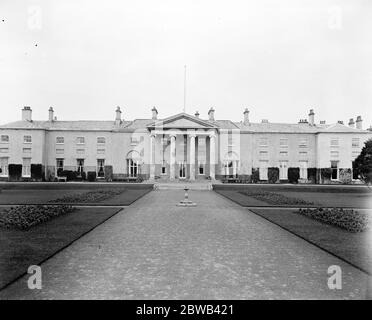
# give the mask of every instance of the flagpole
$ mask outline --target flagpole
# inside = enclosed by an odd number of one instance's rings
[[[184,67],[184,104],[183,111],[185,114],[186,110],[186,64]]]

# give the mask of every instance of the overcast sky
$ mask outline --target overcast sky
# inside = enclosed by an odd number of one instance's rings
[[[0,0],[0,124],[21,119],[21,107],[28,105],[33,108],[33,119],[47,119],[49,106],[53,106],[58,120],[114,120],[116,105],[122,107],[124,119],[151,118],[151,108],[156,105],[160,119],[183,111],[184,65],[187,65],[187,85],[186,112],[193,114],[198,109],[202,118],[206,118],[208,109],[214,106],[216,119],[242,120],[244,108],[249,108],[252,122],[267,119],[272,122],[296,122],[301,118],[306,118],[310,107],[315,110],[316,121],[325,120],[329,123],[362,115],[365,128],[372,124],[372,1],[281,0],[263,1],[202,1],[166,1],[38,0]]]

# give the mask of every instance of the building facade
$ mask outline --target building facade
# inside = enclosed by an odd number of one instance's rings
[[[351,118],[347,126],[341,121],[335,124],[315,123],[315,113],[311,109],[308,118],[292,124],[282,123],[272,123],[263,119],[261,123],[250,123],[248,109],[244,110],[242,121],[216,120],[213,107],[209,110],[207,119],[201,119],[198,112],[193,115],[181,113],[159,120],[157,109],[153,107],[151,119],[123,120],[121,109],[117,107],[115,121],[59,121],[54,115],[54,110],[50,107],[48,121],[36,121],[32,119],[32,109],[26,106],[22,110],[22,120],[0,126],[0,180],[10,181],[19,180],[39,180],[54,181],[67,171],[74,171],[78,177],[84,178],[88,172],[94,172],[97,179],[119,181],[124,179],[177,180],[229,179],[247,182],[255,181],[272,182],[272,172],[276,170],[278,174],[278,182],[290,180],[291,172],[297,172],[299,182],[336,183],[354,182],[358,180],[353,171],[353,161],[359,154],[366,140],[372,137],[371,130],[363,130],[361,116],[356,117],[356,122]]]

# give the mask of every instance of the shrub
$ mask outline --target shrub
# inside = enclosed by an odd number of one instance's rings
[[[77,179],[77,173],[76,171],[68,170],[63,170],[57,175],[61,177],[66,177],[67,179],[67,181],[73,181]]]
[[[9,179],[12,181],[17,181],[21,179],[22,175],[22,165],[20,164],[9,164],[8,169]]]
[[[113,167],[109,165],[108,165],[104,167],[105,177],[106,180],[108,181],[112,181],[113,179]]]
[[[369,222],[367,214],[363,214],[352,209],[332,208],[317,208],[313,209],[307,208],[302,209],[297,212],[304,215],[329,224],[334,225],[347,230],[351,232],[360,232],[364,231],[370,227]]]
[[[289,168],[288,169],[288,181],[291,183],[298,183],[298,180],[300,176],[300,169],[297,167],[291,167]]]
[[[330,168],[321,168],[321,178],[324,180],[330,180],[332,175],[332,169]]]
[[[316,183],[316,181],[317,169],[315,168],[308,168],[307,170],[308,180],[312,182],[312,183]]]
[[[42,180],[43,176],[42,164],[31,164],[31,178],[38,181]]]
[[[257,183],[259,180],[259,168],[252,168],[252,174],[251,178],[253,183]]]
[[[372,140],[371,138],[366,141],[364,146],[363,147],[359,156],[355,159],[354,164],[355,169],[359,177],[362,181],[368,185],[372,183]]]
[[[277,205],[314,205],[314,203],[312,202],[306,201],[302,199],[288,197],[281,194],[259,190],[257,191],[242,191],[238,192],[240,193],[247,196],[252,197],[258,200],[266,202],[270,204]]]
[[[350,168],[343,168],[345,169],[340,169],[339,174],[339,180],[344,184],[350,184],[352,181],[352,173]]]
[[[55,199],[49,201],[47,202],[54,203],[88,203],[99,202],[120,194],[124,192],[126,190],[122,188],[116,188],[114,189],[106,189],[87,192],[64,197]]]
[[[15,229],[27,230],[33,226],[44,222],[49,220],[57,216],[64,214],[69,213],[75,210],[75,208],[71,206],[63,205],[24,205],[20,206],[12,207],[5,210],[0,217],[0,227],[4,227],[10,229],[14,228]]]
[[[276,183],[279,179],[279,168],[275,167],[269,167],[268,170],[268,182],[271,183]]]
[[[96,172],[94,171],[88,171],[87,176],[88,181],[93,182],[96,180]]]

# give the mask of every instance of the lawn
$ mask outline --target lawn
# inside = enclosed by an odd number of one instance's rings
[[[312,206],[317,207],[333,207],[356,208],[365,208],[367,209],[371,207],[372,193],[367,187],[361,186],[322,186],[284,185],[280,186],[272,185],[213,185],[214,190],[242,206],[283,206],[306,207]]]
[[[0,289],[10,282],[27,272],[29,265],[38,265],[98,225],[118,212],[121,208],[96,208],[80,208],[76,209],[72,212],[56,217],[48,221],[33,227],[26,231],[11,229],[0,228]],[[0,214],[4,209],[0,209]]]
[[[45,183],[41,184],[31,183],[16,183],[14,184],[0,184],[0,205],[31,204],[39,204],[62,203],[69,204],[100,205],[129,205],[147,193],[152,190],[153,184],[100,184],[78,183]]]
[[[329,224],[324,223],[300,214],[294,209],[282,209],[276,208],[268,209],[256,208],[249,210],[274,223],[325,250],[356,266],[360,269],[372,275],[372,253],[370,249],[370,244],[368,240],[369,231],[354,233]],[[368,212],[371,216],[372,212]]]
[[[0,229],[0,289],[25,273],[30,265],[38,265],[73,242],[77,239],[121,210],[120,206],[125,206],[129,205],[152,190],[153,184],[124,184],[70,183],[0,183],[0,205],[18,206],[2,221],[6,221]],[[9,207],[3,206],[0,210],[0,217],[4,218]],[[60,209],[64,207],[69,208],[68,204],[73,205],[74,209],[61,212]],[[117,207],[107,208],[97,206],[110,206],[119,206]],[[91,207],[74,207],[79,205],[89,206]],[[27,217],[22,216],[26,211]]]

